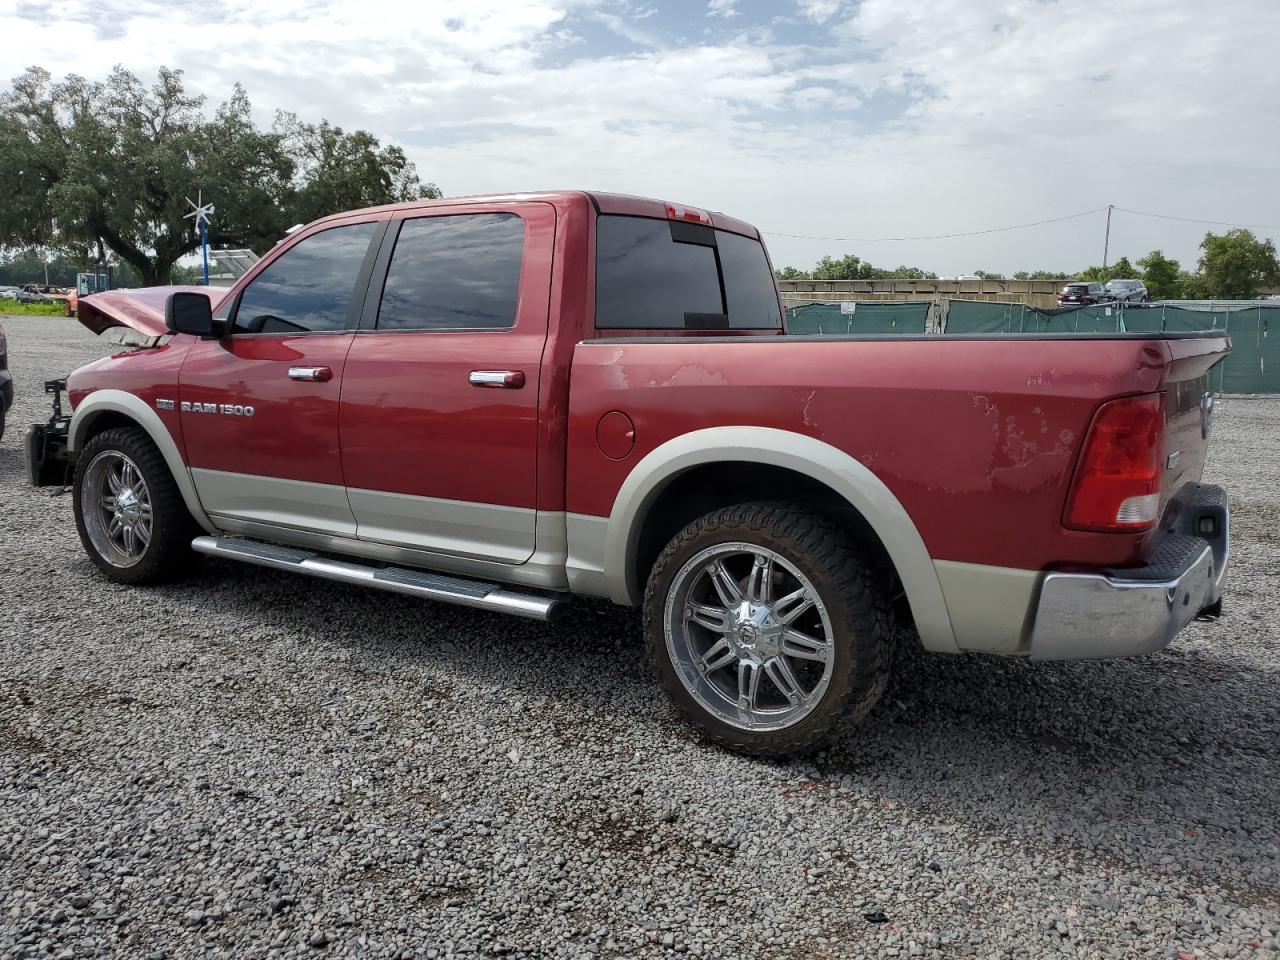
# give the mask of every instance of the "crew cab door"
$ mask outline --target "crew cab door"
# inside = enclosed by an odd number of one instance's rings
[[[346,361],[341,406],[342,457],[350,501],[360,539],[452,556],[519,564],[534,553],[540,364],[547,333],[555,212],[549,203],[528,203],[460,205],[408,212],[390,226],[374,271],[360,325]]]
[[[214,520],[233,521],[228,527],[254,533],[250,523],[355,537],[355,518],[347,502],[339,446],[339,400],[343,371],[369,275],[387,221],[369,218],[319,226],[290,240],[217,313],[229,319],[231,333],[221,339],[201,340],[188,353],[180,373],[180,420],[187,459],[201,503]]]

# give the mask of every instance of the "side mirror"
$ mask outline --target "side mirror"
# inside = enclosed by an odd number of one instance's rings
[[[212,315],[211,303],[208,297],[200,293],[180,291],[170,295],[166,301],[165,314],[166,328],[173,333],[181,333],[204,337],[214,336],[217,332]]]

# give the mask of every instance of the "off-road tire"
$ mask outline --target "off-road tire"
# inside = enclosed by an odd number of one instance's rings
[[[891,585],[883,565],[874,561],[849,534],[816,511],[779,502],[752,502],[712,511],[687,525],[663,549],[650,571],[643,606],[644,630],[648,655],[672,701],[709,740],[730,749],[759,756],[782,757],[805,753],[820,745],[842,719],[859,722],[879,700],[887,685],[892,658],[893,622]],[[793,725],[774,732],[751,732],[724,722],[699,705],[682,683],[671,660],[666,641],[665,607],[668,593],[678,572],[692,557],[709,547],[734,541],[765,547],[782,555],[803,572],[817,590],[831,619],[835,662],[830,683],[817,707]]]
[[[102,432],[92,438],[78,454],[73,485],[73,503],[77,530],[88,556],[102,573],[113,581],[135,585],[157,584],[182,579],[198,565],[200,558],[191,548],[191,542],[201,531],[188,510],[163,455],[144,431],[138,427],[117,427]],[[118,450],[134,462],[148,487],[152,509],[152,535],[140,560],[130,567],[116,566],[103,557],[94,546],[87,532],[82,504],[82,492],[87,468],[97,455],[108,450]]]

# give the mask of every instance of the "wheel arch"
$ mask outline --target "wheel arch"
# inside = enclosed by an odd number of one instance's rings
[[[774,428],[737,426],[700,429],[665,442],[640,460],[624,482],[614,502],[605,533],[603,563],[608,595],[616,602],[629,605],[639,604],[647,565],[675,531],[666,531],[664,525],[682,520],[682,514],[664,510],[663,496],[696,477],[721,479],[713,472],[731,465],[748,465],[752,476],[728,492],[722,484],[696,484],[697,489],[718,491],[699,503],[696,499],[686,507],[701,513],[742,500],[758,498],[761,478],[787,476],[801,478],[802,502],[810,503],[821,491],[848,509],[840,519],[857,534],[869,533],[887,557],[899,579],[923,643],[930,650],[959,652],[936,570],[918,530],[897,498],[871,470],[843,451],[814,437]]]
[[[160,451],[191,515],[206,532],[217,533],[216,529],[201,506],[192,478],[175,441],[158,414],[140,398],[123,390],[105,389],[92,392],[76,406],[68,431],[68,451],[76,456],[92,438],[105,430],[123,426],[135,426],[143,430]]]

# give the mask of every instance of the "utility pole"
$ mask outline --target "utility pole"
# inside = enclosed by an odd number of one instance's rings
[[[1112,211],[1113,205],[1109,204],[1107,208],[1106,227],[1104,243],[1104,248],[1103,269],[1105,270],[1108,264],[1109,244],[1109,237]]]

